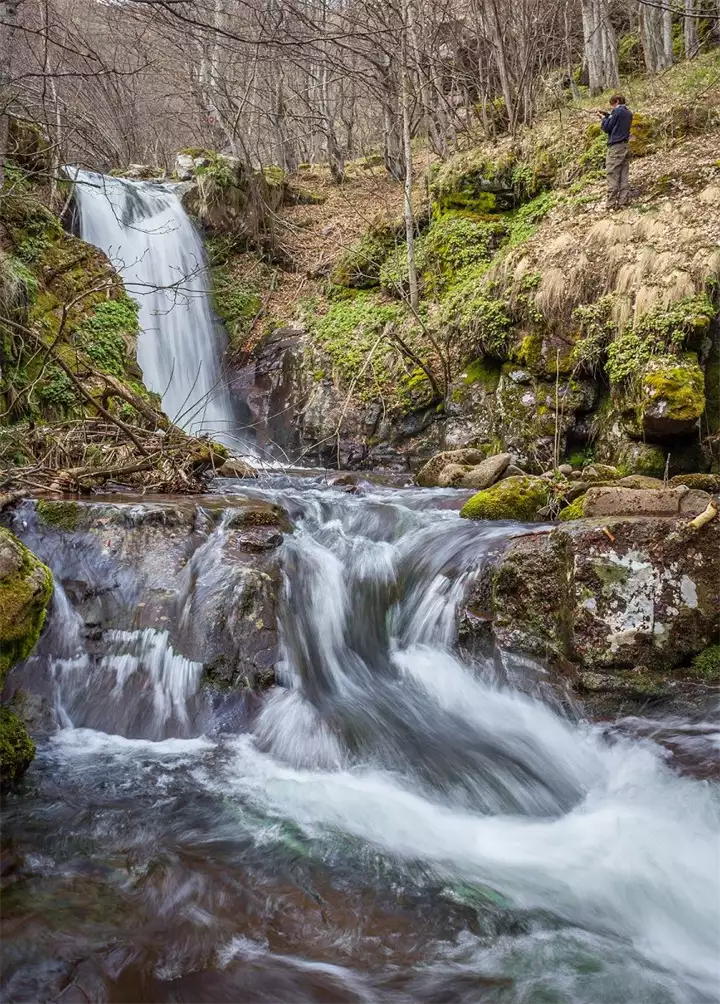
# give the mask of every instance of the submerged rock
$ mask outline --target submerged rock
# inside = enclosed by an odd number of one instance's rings
[[[540,510],[549,503],[551,490],[548,481],[542,478],[531,476],[507,478],[497,483],[490,488],[479,492],[470,499],[462,508],[460,514],[463,518],[476,519],[532,521],[537,518]]]

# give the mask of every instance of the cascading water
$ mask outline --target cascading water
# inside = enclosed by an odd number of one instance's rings
[[[161,395],[163,408],[168,416],[187,431],[197,434],[207,433],[233,447],[246,446],[247,435],[239,431],[241,424],[230,396],[221,361],[225,346],[225,336],[210,306],[205,255],[201,239],[183,209],[173,185],[121,179],[72,168],[68,171],[76,182],[75,191],[81,237],[105,252],[122,275],[127,291],[139,304],[138,359],[147,387]]]
[[[666,750],[651,741],[585,723],[514,687],[507,659],[461,659],[454,648],[454,611],[471,574],[510,535],[527,529],[507,524],[473,524],[442,508],[449,493],[371,489],[355,496],[277,475],[251,494],[286,506],[296,527],[283,543],[282,681],[240,731],[228,732],[225,718],[195,714],[197,667],[180,663],[159,629],[114,626],[98,652],[98,615],[81,631],[63,592],[50,631],[65,618],[64,643],[48,634],[36,658],[50,668],[67,726],[50,737],[28,777],[29,790],[6,810],[4,824],[19,858],[11,918],[4,921],[5,1000],[208,1001],[507,1002],[709,1004],[718,1000],[718,786],[678,774]],[[181,619],[192,611],[191,591],[213,586],[223,523],[194,554],[179,588]],[[44,554],[72,587],[84,541],[74,539],[69,550]],[[140,714],[127,699],[133,688],[150,702]],[[132,610],[138,598],[128,581],[121,586]],[[43,538],[29,526],[30,543],[43,554]],[[695,732],[707,741],[710,725],[704,722]],[[97,587],[112,574],[102,566]]]

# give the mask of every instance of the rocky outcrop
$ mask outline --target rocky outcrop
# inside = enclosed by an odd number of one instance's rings
[[[173,648],[189,660],[203,664],[208,678],[222,685],[264,685],[272,681],[277,655],[276,605],[281,583],[276,551],[292,527],[284,510],[266,502],[239,497],[219,502],[208,495],[201,506],[194,501],[166,503],[86,503],[70,501],[24,505],[15,518],[25,520],[34,547],[48,559],[95,643],[104,632],[148,628],[167,631]]]
[[[586,690],[637,696],[659,695],[673,680],[685,676],[692,658],[716,641],[720,623],[720,520],[716,519],[699,529],[688,526],[688,518],[636,516],[577,521],[515,539],[493,567],[484,572],[475,584],[462,613],[466,630],[468,622],[478,638],[490,639],[502,649],[536,656]]]
[[[49,569],[15,537],[0,526],[0,690],[3,686],[7,673],[14,665],[27,657],[36,644],[43,626],[53,586],[52,576]],[[0,710],[0,790],[7,790],[17,782],[33,759],[35,748],[23,723],[11,709],[3,706]]]

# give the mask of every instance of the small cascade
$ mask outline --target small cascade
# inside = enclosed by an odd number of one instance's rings
[[[68,171],[76,182],[75,193],[81,237],[105,252],[122,275],[127,291],[138,303],[141,334],[138,343],[138,359],[147,387],[161,396],[164,411],[173,421],[192,434],[206,433],[232,447],[247,451],[248,436],[241,428],[243,424],[230,396],[221,360],[226,346],[225,335],[211,308],[208,277],[203,243],[183,208],[172,184],[126,180],[72,168]]]

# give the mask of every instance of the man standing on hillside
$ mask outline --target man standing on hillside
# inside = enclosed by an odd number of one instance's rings
[[[629,197],[628,181],[630,156],[629,143],[633,114],[626,105],[623,94],[615,94],[610,99],[611,112],[598,112],[602,117],[601,128],[608,136],[608,146],[606,158],[607,190],[607,208],[613,210],[627,205]]]

